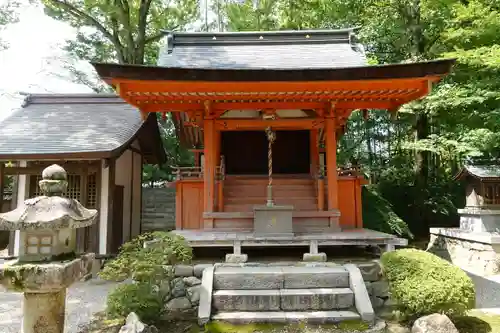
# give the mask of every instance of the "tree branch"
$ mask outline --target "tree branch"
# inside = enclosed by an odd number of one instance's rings
[[[96,19],[90,15],[77,8],[73,5],[69,3],[65,0],[49,0],[53,5],[64,8],[73,16],[77,18],[81,19],[87,22],[93,26],[105,36],[114,45],[117,50],[120,50],[122,46],[118,38],[110,32]]]

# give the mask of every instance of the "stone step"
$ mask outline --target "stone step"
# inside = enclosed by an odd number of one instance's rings
[[[277,289],[297,289],[320,288],[349,288],[349,273],[341,266],[337,267],[217,267],[214,273],[214,290],[226,290]]]
[[[220,312],[214,315],[212,319],[227,322],[233,324],[264,323],[288,323],[301,322],[305,321],[311,324],[323,324],[336,323],[348,320],[359,320],[360,316],[356,312],[350,311],[326,311],[298,312],[292,312],[276,311],[274,312]]]
[[[354,295],[350,288],[316,288],[312,289],[291,289],[269,290],[218,290],[213,293],[213,307],[219,311],[308,311],[348,309],[354,307]]]

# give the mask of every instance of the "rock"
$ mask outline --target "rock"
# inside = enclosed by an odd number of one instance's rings
[[[158,287],[159,287],[159,291],[163,298],[169,298],[171,293],[171,289],[170,282],[168,281],[162,281]]]
[[[380,281],[373,282],[371,283],[372,295],[378,297],[382,298],[386,298],[389,297],[389,286],[387,281],[385,280],[378,280]]]
[[[416,320],[412,328],[411,333],[460,333],[451,321],[446,315],[438,314],[432,314],[427,316],[422,317]]]
[[[190,287],[194,286],[199,285],[201,284],[201,280],[196,277],[192,276],[190,277],[185,277],[183,280],[186,286]]]
[[[377,281],[379,280],[381,272],[381,268],[378,262],[374,261],[371,262],[363,263],[356,264],[360,270],[362,275],[365,282],[370,281],[370,282]]]
[[[189,265],[176,265],[174,269],[174,275],[177,277],[188,277],[193,275],[193,266]]]
[[[386,329],[386,333],[410,333],[410,328],[406,327],[396,323],[387,323]]]
[[[192,305],[199,305],[201,287],[203,286],[199,285],[196,285],[198,286],[194,286],[187,289],[187,295]]]
[[[127,316],[125,325],[121,327],[119,333],[158,333],[158,331],[156,327],[147,325],[141,322],[138,316],[133,312],[132,312]]]
[[[193,271],[193,275],[198,278],[201,278],[203,274],[203,272],[206,268],[213,267],[213,265],[211,264],[197,264],[196,266],[195,264]]]
[[[175,298],[185,296],[185,286],[184,282],[182,278],[175,278],[177,279],[173,279],[171,283],[171,288],[172,286],[171,293],[172,297]]]
[[[368,293],[371,297],[373,294],[373,289],[371,284],[373,283],[370,282],[365,282],[365,285]]]
[[[370,299],[372,303],[372,307],[375,308],[379,308],[383,306],[384,304],[384,300],[380,298],[375,296],[371,296]]]
[[[171,300],[165,305],[165,309],[170,312],[174,312],[178,311],[187,310],[192,308],[192,306],[188,298],[184,297],[178,297],[180,298],[175,298]]]

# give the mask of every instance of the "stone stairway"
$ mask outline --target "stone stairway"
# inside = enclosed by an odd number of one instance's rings
[[[289,323],[303,321],[313,324],[335,323],[347,320],[360,320],[372,323],[375,318],[373,308],[363,278],[357,265],[347,264],[342,266],[332,267],[303,267],[291,266],[259,267],[217,266],[204,271],[202,284],[203,290],[200,295],[199,318],[201,325],[210,320],[219,320],[235,324],[243,324],[252,322],[265,323]]]

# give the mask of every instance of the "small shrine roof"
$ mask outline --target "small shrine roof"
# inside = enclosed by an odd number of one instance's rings
[[[367,63],[363,48],[356,42],[354,33],[355,29],[332,30],[278,31],[254,32],[225,32],[221,33],[205,32],[168,32],[166,45],[160,50],[158,66],[165,67],[185,68],[236,69],[309,69],[318,68],[339,68],[365,66]]]
[[[139,111],[114,94],[33,94],[26,97],[24,106],[5,119],[0,122],[0,159],[42,159],[51,157],[104,158],[118,155],[137,138],[142,149],[153,150],[146,157],[150,164],[165,160],[165,153],[161,145],[161,140],[155,114],[150,115],[147,120],[143,122]],[[150,144],[156,140],[162,149]],[[150,145],[143,145],[141,141],[147,141]]]
[[[485,179],[489,179],[496,178],[500,179],[500,165],[474,165],[476,166],[469,165],[465,165],[462,169],[454,178],[454,179],[458,180],[463,178],[468,175],[476,178]]]

